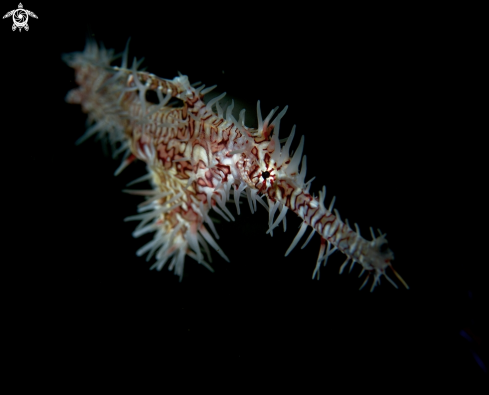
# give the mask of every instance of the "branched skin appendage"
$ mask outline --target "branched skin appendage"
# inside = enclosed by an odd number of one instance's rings
[[[289,151],[295,132],[295,126],[282,147],[279,138],[280,120],[285,114],[287,106],[272,119],[278,109],[274,110],[263,120],[259,102],[257,107],[258,125],[256,129],[245,126],[244,109],[237,120],[232,115],[232,104],[224,112],[219,103],[225,93],[206,103],[202,99],[212,88],[193,88],[184,74],[169,81],[137,69],[138,63],[135,58],[131,68],[127,63],[127,46],[120,67],[112,67],[113,53],[89,41],[84,52],[64,55],[64,60],[75,69],[78,88],[69,92],[66,99],[70,103],[80,104],[92,124],[79,142],[97,133],[102,138],[107,138],[112,145],[115,155],[126,152],[116,175],[135,159],[144,160],[150,173],[134,182],[149,180],[153,186],[153,190],[131,190],[126,192],[147,197],[138,207],[139,214],[125,220],[142,220],[132,235],[136,236],[155,231],[154,239],[136,252],[140,256],[147,253],[147,261],[154,256],[156,260],[152,267],[160,270],[169,261],[169,268],[182,277],[185,255],[212,269],[204,259],[203,251],[210,263],[209,243],[224,259],[229,260],[214,240],[219,237],[209,216],[211,209],[228,221],[235,219],[226,204],[233,196],[238,214],[240,213],[239,199],[246,196],[251,212],[257,211],[257,202],[265,207],[269,214],[269,234],[282,223],[286,230],[286,212],[291,210],[304,221],[286,255],[295,247],[308,228],[312,228],[304,247],[316,232],[321,236],[320,250],[313,276],[319,278],[319,268],[336,249],[347,256],[340,270],[340,274],[350,262],[350,272],[356,262],[368,273],[361,289],[372,274],[373,278],[371,290],[380,282],[380,277],[384,276],[397,288],[396,284],[387,276],[386,271],[394,257],[383,234],[376,237],[371,229],[372,241],[361,238],[357,224],[355,232],[342,221],[333,206],[334,198],[329,207],[325,207],[325,187],[315,196],[309,193],[311,181],[305,183],[306,157],[302,157],[304,137],[291,158]],[[177,99],[182,103],[182,107],[172,107],[171,99]],[[150,94],[157,99],[157,103],[147,101]],[[393,271],[402,283],[407,286],[397,273]]]

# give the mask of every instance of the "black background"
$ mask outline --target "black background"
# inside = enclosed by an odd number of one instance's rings
[[[24,353],[39,357],[53,352],[61,362],[89,356],[93,372],[105,370],[111,361],[155,358],[154,373],[162,372],[164,364],[204,366],[210,361],[223,361],[235,374],[268,375],[275,371],[291,372],[291,377],[325,380],[344,372],[353,376],[363,372],[374,378],[390,376],[406,382],[422,376],[465,377],[482,373],[459,330],[469,327],[482,335],[480,299],[484,296],[479,262],[452,256],[454,245],[469,241],[470,227],[451,227],[440,220],[472,213],[446,201],[464,188],[447,182],[457,170],[457,157],[465,149],[452,140],[462,132],[464,98],[457,92],[468,84],[463,41],[454,25],[436,25],[421,13],[401,19],[396,11],[348,9],[287,8],[284,3],[272,11],[250,6],[234,9],[218,4],[154,6],[146,3],[104,9],[84,2],[82,6],[59,7],[23,3],[40,18],[29,18],[30,31],[11,32],[11,20],[1,20],[3,96],[3,201],[7,231],[2,279],[3,306],[13,336],[20,333],[29,346]],[[90,141],[76,147],[74,143],[85,129],[85,116],[78,107],[64,103],[66,92],[74,86],[73,71],[61,62],[61,53],[83,50],[87,34],[120,53],[131,36],[130,56],[145,57],[143,67],[159,76],[172,79],[179,72],[247,102],[251,113],[260,99],[264,114],[276,106],[290,106],[281,124],[281,136],[286,138],[293,124],[297,124],[297,136],[304,135],[309,178],[316,176],[311,191],[327,186],[327,202],[335,195],[340,216],[358,224],[366,237],[370,226],[385,232],[395,256],[395,267],[411,288],[395,290],[386,280],[372,293],[359,289],[358,266],[349,274],[337,274],[344,257],[332,255],[318,282],[311,279],[320,244],[316,235],[303,251],[298,246],[287,258],[283,257],[301,222],[289,212],[286,234],[278,227],[273,237],[266,235],[268,215],[262,207],[252,216],[245,201],[235,223],[220,222],[216,227],[221,237],[218,242],[230,259],[229,264],[213,253],[215,274],[187,259],[182,283],[170,271],[148,271],[150,264],[134,252],[152,237],[133,239],[131,235],[136,223],[122,221],[135,213],[140,198],[121,193],[127,183],[144,174],[145,166],[137,163],[117,177],[112,176],[120,162],[104,155],[100,145]]]

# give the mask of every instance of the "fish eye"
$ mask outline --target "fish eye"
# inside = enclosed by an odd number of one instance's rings
[[[270,177],[270,173],[267,171],[263,172],[262,171],[262,176],[264,179],[268,179],[266,178]]]

